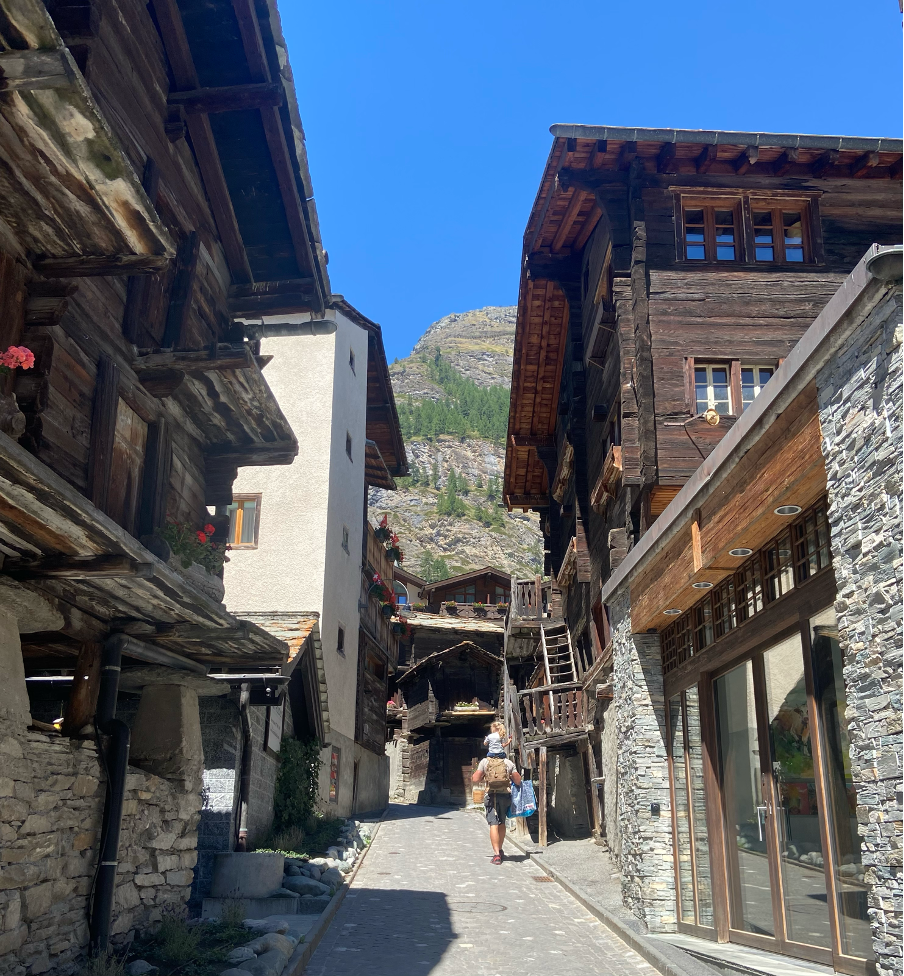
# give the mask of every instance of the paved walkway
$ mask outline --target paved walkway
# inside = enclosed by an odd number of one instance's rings
[[[392,805],[344,901],[305,970],[307,976],[539,976],[655,976],[657,971],[512,847],[505,846],[510,855],[501,866],[494,866],[485,820],[470,810]]]

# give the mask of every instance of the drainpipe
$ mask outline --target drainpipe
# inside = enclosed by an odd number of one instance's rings
[[[247,826],[251,779],[253,740],[248,709],[250,702],[250,684],[242,684],[240,695],[240,717],[242,733],[242,753],[236,841],[235,846],[236,851],[247,851]]]
[[[123,648],[125,635],[113,635],[104,642],[101,667],[101,676],[95,720],[95,729],[98,739],[99,755],[106,774],[106,795],[99,853],[89,917],[90,943],[92,953],[105,952],[109,943],[118,860],[118,854],[126,773],[128,765],[130,731],[126,724],[115,717]],[[100,744],[101,733],[109,738],[105,751]]]

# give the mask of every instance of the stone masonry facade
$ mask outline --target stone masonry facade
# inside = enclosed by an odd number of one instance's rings
[[[843,652],[852,775],[857,792],[857,810],[869,896],[869,914],[879,971],[884,976],[902,973],[902,479],[902,319],[901,286],[871,311],[841,352],[826,365],[816,379],[827,474],[833,564],[838,590],[835,607]]]
[[[95,742],[41,733],[4,720],[0,728],[0,976],[51,973],[58,976],[75,973],[88,942],[88,909],[105,797],[104,778]],[[196,789],[187,793],[174,783],[132,767],[127,776],[112,932],[121,938],[160,919],[164,909],[183,906],[189,897],[195,863],[200,796]]]
[[[618,769],[617,812],[620,849],[615,857],[622,876],[623,902],[654,932],[675,931],[676,915],[664,694],[659,634],[632,634],[628,592],[626,588],[612,598],[610,609],[613,639],[613,667],[614,701],[606,716],[607,723],[615,719],[618,748]],[[658,816],[652,809],[658,803]]]

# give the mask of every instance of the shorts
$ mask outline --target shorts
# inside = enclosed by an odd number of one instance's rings
[[[486,819],[489,826],[505,825],[507,817],[507,812],[511,803],[511,796],[509,792],[497,793],[493,793],[487,792],[484,798],[484,803],[486,814]]]

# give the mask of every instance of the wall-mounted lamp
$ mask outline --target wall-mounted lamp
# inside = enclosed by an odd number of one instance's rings
[[[799,514],[802,510],[801,506],[790,504],[788,505],[783,505],[778,507],[773,511],[780,516],[793,516]]]
[[[753,550],[749,548],[745,547],[740,547],[729,550],[729,555],[736,557],[746,557],[752,555]]]

